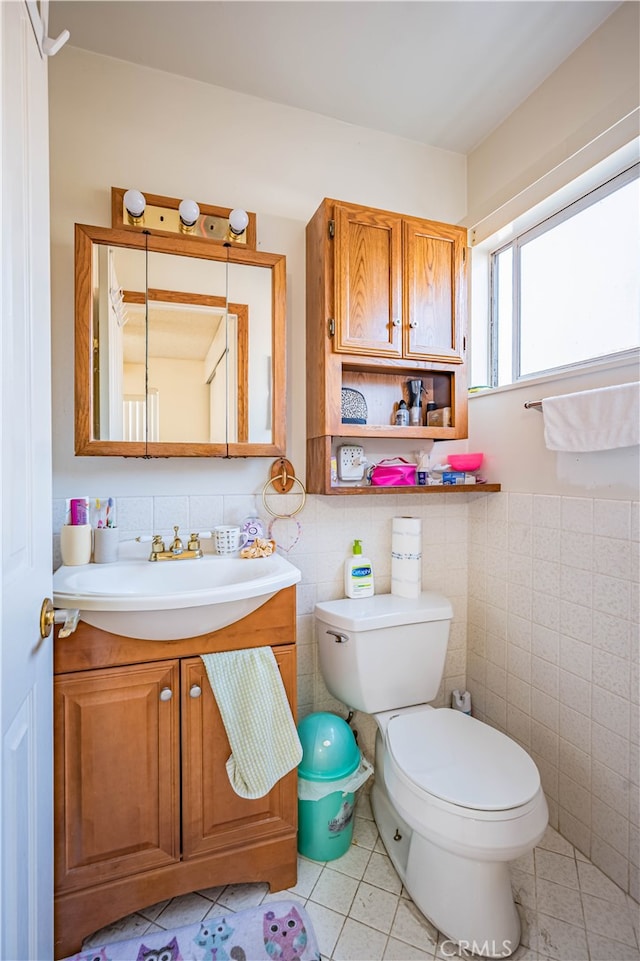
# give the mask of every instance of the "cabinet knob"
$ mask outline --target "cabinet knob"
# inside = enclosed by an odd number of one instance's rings
[[[163,701],[167,701],[171,699],[173,695],[171,688],[166,687],[161,690],[159,697]]]
[[[417,327],[418,325],[417,321],[414,320],[409,322],[409,327],[413,329]]]
[[[396,317],[392,321],[392,325],[395,327],[400,327],[401,325],[401,319]]]
[[[195,683],[190,689],[189,693],[191,698],[197,698],[201,696],[202,690],[200,686]]]

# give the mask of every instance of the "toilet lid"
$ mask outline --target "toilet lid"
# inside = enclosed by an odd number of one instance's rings
[[[540,786],[539,772],[529,755],[512,740],[495,729],[459,711],[443,708],[393,716],[387,726],[387,747],[399,769],[419,788],[443,800],[459,806],[489,811],[498,811],[522,806],[534,797]]]

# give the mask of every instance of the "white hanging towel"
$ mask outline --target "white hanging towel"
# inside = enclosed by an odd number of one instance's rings
[[[635,382],[545,398],[542,403],[544,422],[544,435],[546,447],[551,450],[576,452],[603,451],[640,444],[640,383]]]
[[[239,796],[252,799],[265,796],[280,779],[299,764],[303,751],[274,654],[269,646],[230,652],[201,655],[213,693],[216,699],[232,752],[226,764],[226,768],[232,788]]]

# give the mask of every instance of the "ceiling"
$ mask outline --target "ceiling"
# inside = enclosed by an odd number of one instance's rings
[[[620,4],[596,0],[334,0],[50,0],[49,33],[54,38],[65,28],[71,32],[70,45],[176,74],[453,151],[469,153],[541,84]]]

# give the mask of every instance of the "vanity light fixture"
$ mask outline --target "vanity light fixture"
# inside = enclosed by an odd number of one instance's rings
[[[249,218],[247,212],[240,208],[234,208],[229,215],[229,228],[232,235],[237,238],[243,234],[247,227],[249,222]]]
[[[123,200],[130,224],[137,226],[141,225],[143,221],[146,202],[144,195],[140,191],[133,189],[128,189],[124,195]]]
[[[184,236],[216,241],[220,243],[241,244],[251,249],[256,249],[256,216],[240,208],[228,208],[199,204],[194,199],[186,198],[181,200],[157,195],[144,194],[138,190],[112,187],[112,226],[180,234]]]
[[[200,213],[200,209],[198,205],[194,200],[189,199],[185,199],[181,201],[178,209],[180,221],[180,230],[184,233],[190,233],[194,232]]]

